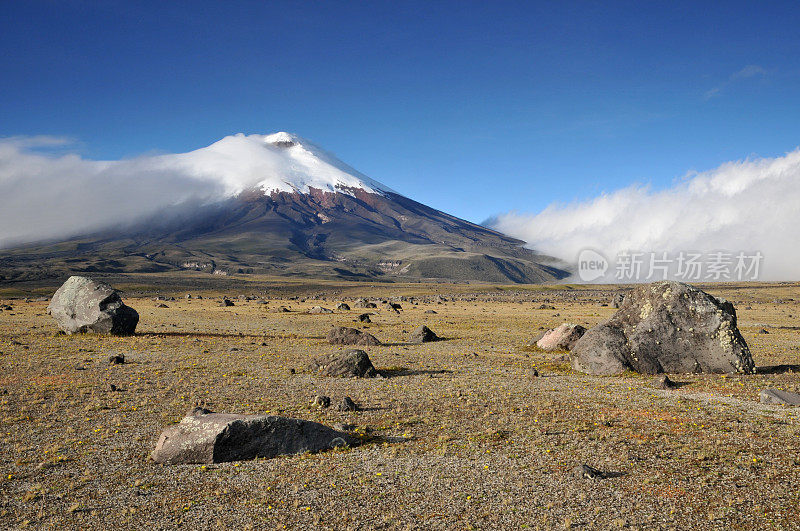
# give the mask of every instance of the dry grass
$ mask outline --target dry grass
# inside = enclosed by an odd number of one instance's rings
[[[684,386],[669,392],[652,389],[650,378],[633,374],[604,378],[573,373],[561,356],[530,348],[540,329],[568,321],[592,326],[615,311],[599,304],[610,298],[611,289],[550,287],[526,289],[444,285],[388,286],[342,285],[326,301],[270,300],[268,305],[237,301],[235,307],[221,308],[218,299],[168,301],[166,310],[147,297],[126,299],[142,316],[136,337],[55,336],[56,327],[45,313],[46,302],[0,301],[15,308],[0,313],[0,449],[0,527],[71,528],[123,527],[288,528],[368,529],[377,528],[655,528],[708,529],[794,528],[800,516],[799,425],[797,410],[758,404],[758,392],[766,386],[800,391],[800,379],[793,373],[747,376],[673,375]],[[161,430],[198,402],[216,411],[277,414],[332,423],[347,422],[390,440],[323,454],[203,466],[158,466],[147,459]],[[392,378],[360,380],[317,378],[300,370],[310,358],[338,350],[322,339],[330,325],[351,325],[362,309],[325,316],[299,313],[319,303],[330,308],[342,297],[394,294],[425,296],[436,292],[455,299],[444,303],[403,304],[401,315],[373,310],[373,324],[362,327],[390,345],[367,349],[377,368],[391,369]],[[742,330],[759,366],[800,363],[800,304],[800,287],[788,285],[715,286],[708,290],[736,302]],[[316,394],[352,398],[366,410],[350,413],[311,408],[310,401]],[[581,462],[623,476],[596,482],[572,479],[570,469]],[[423,323],[448,340],[424,345],[403,344],[409,333]],[[125,365],[107,365],[107,357],[121,352],[127,356]],[[288,305],[298,312],[270,313],[269,307]],[[557,310],[534,309],[545,300]],[[305,294],[322,291],[314,285]]]

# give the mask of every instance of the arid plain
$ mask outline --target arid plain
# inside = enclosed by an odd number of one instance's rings
[[[573,372],[565,353],[543,353],[533,345],[544,330],[568,321],[590,327],[614,314],[610,301],[616,286],[499,286],[468,284],[375,284],[257,278],[164,277],[127,275],[98,277],[122,290],[124,300],[141,314],[136,336],[61,335],[45,307],[56,286],[0,286],[0,400],[0,528],[132,528],[307,529],[372,529],[389,528],[470,529],[557,528],[796,529],[800,513],[800,420],[797,409],[759,404],[759,390],[769,387],[800,391],[800,285],[767,283],[700,285],[704,290],[735,303],[741,329],[759,369],[756,375],[669,375],[681,386],[670,391],[654,388],[652,375],[597,377]],[[196,405],[227,413],[265,413],[317,421],[330,426],[351,423],[364,442],[359,446],[322,453],[210,465],[157,465],[149,458],[160,432]],[[384,378],[348,379],[317,377],[304,369],[312,358],[339,350],[324,339],[334,324],[367,330],[385,344],[365,349]],[[398,314],[383,308],[309,315],[312,306],[331,307],[360,298],[396,300],[403,308]],[[315,408],[311,401],[320,393],[338,401],[348,395],[362,408],[357,413]],[[415,346],[406,342],[410,333],[424,323],[444,340]],[[576,479],[571,469],[585,463],[609,474],[608,479]],[[108,357],[124,353],[125,364],[109,364]],[[356,323],[358,314],[371,313],[371,324]],[[230,308],[220,305],[224,295],[235,302]]]

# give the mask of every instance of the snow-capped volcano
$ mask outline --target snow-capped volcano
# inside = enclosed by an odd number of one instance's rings
[[[364,175],[308,140],[290,133],[280,132],[267,135],[250,135],[238,134],[226,137],[207,147],[186,153],[162,156],[164,168],[183,172],[203,180],[213,180],[223,183],[227,195],[235,195],[251,188],[261,189],[267,194],[278,192],[292,192],[309,193],[312,188],[324,192],[352,194],[352,190],[359,189],[369,193],[380,194],[392,192],[390,188]]]
[[[67,208],[75,208],[74,219],[83,220],[86,213],[106,212],[106,221],[59,233],[74,238],[52,245],[29,246],[0,254],[0,279],[55,277],[82,271],[136,272],[186,270],[223,274],[305,275],[357,279],[394,278],[429,278],[499,282],[539,282],[566,277],[560,263],[523,247],[523,242],[418,203],[361,173],[308,140],[281,131],[271,135],[231,135],[199,150],[116,161],[90,161],[73,156],[51,159],[26,154],[44,184],[51,165],[53,180],[63,184],[65,174],[74,175],[75,185],[61,189],[78,191],[72,201],[61,193],[55,206],[63,218]],[[22,177],[28,177],[19,165],[8,164]]]

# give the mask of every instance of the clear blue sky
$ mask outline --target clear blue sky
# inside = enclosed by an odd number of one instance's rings
[[[507,210],[535,212],[552,202],[586,198],[635,182],[665,187],[689,170],[701,170],[750,155],[775,156],[800,146],[800,5],[796,2],[433,2],[200,2],[71,1],[3,0],[0,4],[0,135],[65,135],[80,140],[79,152],[91,158],[117,158],[152,151],[182,152],[207,145],[228,134],[291,131],[313,140],[361,171],[411,197],[474,222]]]

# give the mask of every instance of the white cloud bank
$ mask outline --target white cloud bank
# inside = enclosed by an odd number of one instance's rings
[[[339,190],[347,192],[348,187],[378,192],[391,190],[351,168],[309,141],[287,133],[278,133],[271,135],[235,135],[226,137],[210,146],[187,153],[144,156],[120,161],[98,161],[85,159],[75,154],[55,154],[37,150],[57,147],[63,149],[68,140],[52,137],[15,137],[0,139],[0,248],[18,244],[67,237],[127,224],[156,215],[167,207],[215,202],[232,196],[246,189],[256,187],[267,191],[308,191],[309,187],[330,191]]]
[[[749,253],[760,252],[764,255],[759,279],[768,280],[800,280],[800,148],[782,157],[729,162],[709,171],[687,175],[680,183],[667,190],[654,191],[647,187],[633,186],[602,195],[592,200],[565,205],[552,205],[534,216],[512,212],[500,215],[486,223],[493,228],[528,242],[531,247],[574,264],[581,249],[590,248],[599,250],[613,263],[617,254],[624,251],[669,252],[671,257],[682,251]]]

